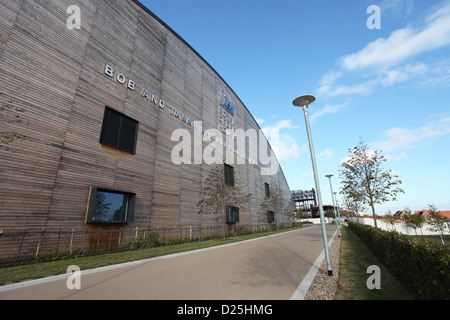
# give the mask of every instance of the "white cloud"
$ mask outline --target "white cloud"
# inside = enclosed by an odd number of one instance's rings
[[[311,115],[310,120],[312,122],[313,122],[319,118],[327,114],[335,113],[339,111],[346,106],[344,105],[346,104],[340,104],[334,105],[326,104],[325,107],[316,112]]]
[[[321,86],[325,86],[333,84],[342,76],[342,72],[333,72],[333,71],[328,73],[321,79],[320,84]]]
[[[367,94],[372,92],[378,87],[389,86],[409,80],[423,75],[427,75],[428,82],[430,78],[429,75],[428,77],[430,68],[423,63],[418,63],[414,64],[409,64],[405,66],[400,66],[394,69],[382,69],[378,70],[372,75],[372,79],[360,82],[350,85],[346,85],[342,84],[338,85],[334,85],[332,81],[321,81],[321,85],[317,91],[320,94],[331,96],[344,96],[356,94]],[[450,69],[449,69],[447,78],[450,78]],[[443,82],[441,77],[435,79],[440,79],[440,82]],[[335,105],[337,106],[344,107],[344,105]],[[442,74],[442,68],[440,73]]]
[[[337,96],[360,95],[372,93],[377,88],[390,86],[411,80],[415,80],[417,86],[428,87],[439,85],[450,86],[450,59],[429,60],[427,64],[411,60],[421,54],[450,45],[450,0],[439,6],[435,6],[424,19],[420,27],[409,26],[392,32],[387,38],[380,38],[370,43],[359,51],[340,58],[340,70],[328,72],[319,82],[318,94],[333,97]],[[402,0],[395,1],[385,1],[379,6],[388,10],[396,10],[407,7],[406,2]]]
[[[336,86],[328,85],[322,86],[317,90],[318,94],[330,96],[335,96],[359,94],[366,94],[371,92],[376,84],[376,81],[372,80],[352,85],[340,85]]]
[[[341,59],[342,67],[348,71],[370,67],[383,68],[395,66],[409,58],[415,56],[424,52],[433,50],[450,44],[450,2],[445,5],[425,18],[427,24],[422,28],[416,28],[408,27],[394,31],[387,39],[380,38],[370,43],[363,49],[358,52],[345,56]]]
[[[384,132],[385,140],[379,141],[372,144],[384,151],[393,151],[413,148],[415,144],[426,139],[440,136],[450,134],[450,115],[446,114],[440,116],[440,119],[427,122],[424,126],[412,129],[399,127],[390,129]],[[435,115],[434,117],[438,117],[440,115]]]
[[[264,124],[265,122],[265,120],[261,118],[256,118],[255,121],[260,125]]]
[[[275,125],[271,125],[265,126],[262,130],[265,134],[269,136],[271,132],[276,131],[280,131],[284,129],[293,129],[298,128],[300,127],[291,124],[292,120],[290,119],[285,119],[287,120],[282,120],[278,121]]]
[[[399,161],[404,158],[408,159],[408,155],[406,153],[402,152],[398,155],[386,154],[385,157],[387,161]]]
[[[429,69],[429,67],[423,63],[416,63],[418,64],[411,65],[409,64],[403,67],[399,67],[399,68],[391,70],[384,70],[380,72],[379,83],[384,86],[389,86],[399,82],[402,82],[414,77],[425,74]]]
[[[268,125],[261,129],[265,135],[269,142],[279,162],[287,161],[298,158],[303,147],[299,148],[295,139],[288,133],[282,131],[289,129],[294,129],[299,127],[292,125],[291,120],[287,119],[288,120],[282,120],[273,125]]]
[[[446,60],[439,61],[428,67],[427,74],[426,72],[426,77],[423,77],[417,81],[417,86],[422,88],[427,87],[434,87],[439,86],[450,87],[450,59],[444,59]]]
[[[414,2],[410,0],[383,0],[379,5],[382,11],[383,15],[386,15],[386,13],[389,13],[396,16],[400,15],[402,16],[406,14],[410,14],[412,11],[414,6]]]
[[[332,149],[327,148],[326,149],[317,155],[318,160],[325,160],[329,158],[333,153],[331,150]]]
[[[365,154],[367,158],[373,158],[375,155],[375,150],[367,149]],[[352,159],[354,155],[353,154],[341,159],[341,165],[348,162]]]
[[[298,158],[300,153],[299,152],[298,146],[294,139],[291,136],[284,134],[280,136],[282,140],[278,143],[277,143],[272,146],[277,158],[280,162],[282,162]]]

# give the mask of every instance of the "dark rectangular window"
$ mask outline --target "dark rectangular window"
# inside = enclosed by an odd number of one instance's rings
[[[230,206],[226,208],[226,222],[229,223],[234,223],[239,222],[239,208],[231,206]]]
[[[104,189],[95,187],[91,187],[90,197],[86,222],[91,223],[123,223],[132,222],[134,218],[135,194],[118,191]]]
[[[267,211],[268,223],[272,223],[275,222],[275,215],[273,211]]]
[[[138,121],[135,120],[108,107],[105,107],[102,129],[100,137],[100,143],[112,147],[131,153],[135,153],[138,129]]]
[[[265,187],[265,197],[269,198],[270,196],[270,185],[268,183],[264,183]]]
[[[226,164],[224,164],[224,174],[225,184],[230,186],[234,187],[235,183],[234,178],[234,169],[233,167]]]

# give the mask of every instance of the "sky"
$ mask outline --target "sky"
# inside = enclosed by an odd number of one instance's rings
[[[292,106],[292,100],[303,94],[315,95],[316,100],[308,109],[323,204],[332,204],[329,182],[325,175],[332,174],[332,187],[341,203],[339,174],[342,162],[349,154],[348,149],[356,146],[362,138],[370,149],[379,149],[387,160],[382,166],[398,175],[405,193],[397,196],[397,200],[374,206],[377,214],[394,213],[407,207],[413,210],[427,209],[429,204],[434,204],[440,210],[450,210],[450,1],[394,0],[319,0],[315,1],[301,0],[140,0],[144,4],[184,39],[218,72],[243,102],[270,140],[270,129],[279,129],[280,143],[276,149],[276,154],[291,190],[309,190],[315,187],[303,109]],[[377,5],[379,11],[368,10]]]

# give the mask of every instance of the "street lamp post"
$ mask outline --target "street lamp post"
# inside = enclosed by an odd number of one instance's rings
[[[320,216],[324,246],[324,250],[327,264],[328,272],[328,276],[332,276],[332,268],[329,250],[327,235],[325,226],[325,222],[322,202],[319,182],[317,170],[316,165],[315,156],[311,134],[309,121],[307,109],[309,105],[315,101],[315,97],[311,95],[303,95],[298,97],[293,101],[293,105],[297,107],[301,107],[304,112],[307,131],[310,149],[311,159],[312,163],[315,182],[317,198]]]
[[[337,199],[337,195],[336,197],[337,192],[334,192],[334,197],[336,205],[336,212],[337,210],[339,224],[342,230],[342,226],[340,214],[340,210],[339,205]]]
[[[332,187],[331,178],[334,175],[328,174],[330,175],[325,175],[329,180],[331,194],[332,200],[335,216],[337,228],[338,233],[338,237],[340,237],[341,236],[340,231],[340,222],[339,220],[336,206],[334,196]]]

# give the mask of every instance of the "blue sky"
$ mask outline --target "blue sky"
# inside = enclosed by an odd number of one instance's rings
[[[280,130],[281,140],[277,155],[291,190],[305,190],[314,187],[314,182],[303,111],[292,106],[292,100],[302,94],[313,94],[317,101],[309,107],[309,112],[323,203],[331,203],[329,184],[326,174],[333,174],[333,190],[339,191],[339,173],[341,162],[348,154],[348,149],[356,146],[362,137],[371,149],[381,149],[387,160],[383,168],[393,170],[403,182],[404,194],[399,195],[397,201],[376,206],[377,214],[392,213],[407,206],[413,210],[420,210],[433,203],[441,210],[450,210],[450,1],[388,0],[347,0],[343,1],[269,0],[141,0],[144,4],[189,43],[225,80],[241,99],[263,129],[276,128]],[[366,12],[370,5],[379,5],[381,18],[380,29],[369,29],[366,22],[372,16]]]

